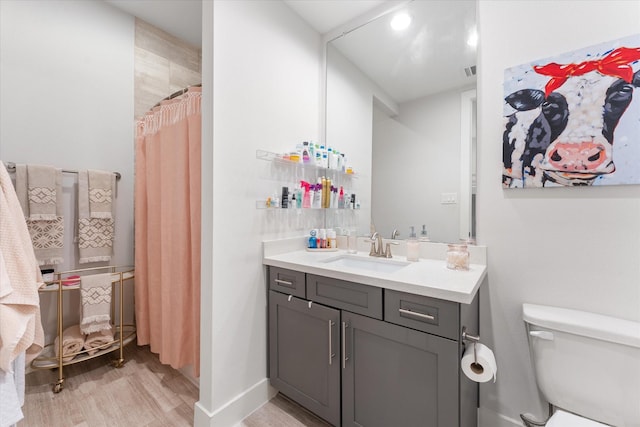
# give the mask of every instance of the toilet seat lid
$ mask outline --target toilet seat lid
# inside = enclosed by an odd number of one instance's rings
[[[546,427],[607,427],[607,425],[588,419],[560,410],[556,410],[553,415],[549,420],[546,425]]]

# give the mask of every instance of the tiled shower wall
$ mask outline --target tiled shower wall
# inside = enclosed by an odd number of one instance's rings
[[[134,94],[135,105],[134,110],[135,118],[142,116],[158,102],[173,93],[189,86],[201,83],[201,50],[137,18],[135,24]]]

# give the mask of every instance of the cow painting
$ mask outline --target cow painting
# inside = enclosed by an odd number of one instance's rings
[[[503,187],[582,186],[613,183],[640,183],[640,108],[628,109],[632,104],[634,91],[640,86],[640,37],[635,37],[636,45],[602,49],[602,53],[589,53],[589,48],[575,53],[584,59],[575,62],[544,61],[519,67],[508,75],[505,71],[505,126],[503,136]],[[603,180],[616,174],[615,152],[626,167],[617,181]],[[627,124],[623,131],[618,126],[623,118]]]

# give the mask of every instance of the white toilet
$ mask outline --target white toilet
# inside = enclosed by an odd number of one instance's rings
[[[538,387],[546,399],[554,406],[555,411],[545,427],[593,427],[597,426],[640,427],[640,323],[581,311],[539,305],[523,304],[523,318],[527,327],[530,350]]]

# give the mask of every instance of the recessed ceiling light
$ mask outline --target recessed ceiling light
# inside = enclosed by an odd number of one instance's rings
[[[390,24],[392,28],[397,31],[400,31],[408,28],[411,23],[411,17],[407,12],[402,12],[395,15],[391,21]]]

